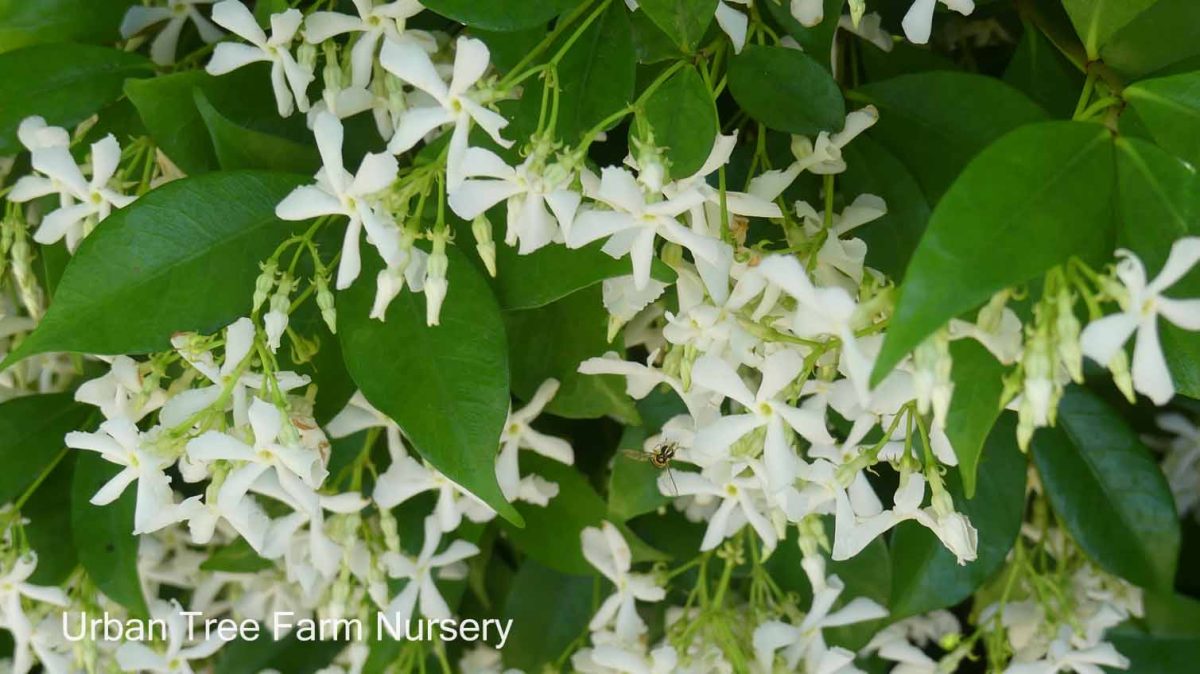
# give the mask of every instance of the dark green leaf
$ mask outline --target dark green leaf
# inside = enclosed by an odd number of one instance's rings
[[[345,642],[331,641],[304,641],[299,638],[298,630],[294,629],[283,638],[276,640],[268,625],[261,623],[257,640],[237,640],[222,646],[214,668],[215,674],[242,674],[246,672],[259,672],[267,669],[292,674],[312,674],[326,667],[346,646]],[[300,618],[285,615],[282,620],[293,623]]]
[[[258,555],[245,539],[238,538],[234,542],[219,548],[209,555],[207,559],[200,564],[201,570],[235,573],[253,573],[266,569],[272,568],[274,564]]]
[[[610,344],[606,338],[608,313],[604,310],[599,286],[594,285],[540,308],[505,313],[505,325],[507,330],[513,394],[528,401],[545,379],[557,378],[562,386],[545,411],[568,418],[592,418],[610,415],[627,422],[637,422],[637,412],[625,391],[623,378],[611,375],[603,376],[581,374],[576,370],[582,361],[610,350],[622,350],[621,344]]]
[[[635,51],[639,63],[656,63],[675,58],[680,57],[679,47],[673,43],[670,37],[665,33],[643,12],[634,12],[631,16],[630,20]]]
[[[628,14],[624,7],[614,2],[580,37],[563,58],[557,70],[561,88],[556,132],[558,137],[569,143],[575,143],[581,135],[627,104],[632,97],[635,79],[635,57]],[[530,83],[529,90],[537,87],[537,83]]]
[[[321,165],[320,157],[315,147],[285,138],[242,127],[230,120],[214,107],[200,89],[193,89],[195,105],[208,130],[220,167],[225,170],[256,169],[303,173],[314,173]]]
[[[1200,234],[1200,178],[1193,167],[1153,145],[1136,139],[1120,138],[1116,145],[1119,205],[1118,244],[1135,252],[1145,265],[1152,279],[1163,265],[1174,241],[1184,236]],[[1200,398],[1200,334],[1182,329],[1164,321],[1160,323],[1160,338],[1177,390],[1194,398]],[[1174,296],[1193,297],[1200,295],[1200,269],[1195,269],[1170,287],[1169,293]]]
[[[29,521],[24,527],[25,534],[32,550],[38,554],[38,565],[29,582],[39,585],[58,585],[64,583],[77,566],[78,558],[72,534],[72,509],[66,506],[71,494],[76,453],[70,453],[59,463],[21,509],[21,515]]]
[[[1170,590],[1173,584],[1180,543],[1180,529],[1171,491],[1155,459],[1136,434],[1109,405],[1083,388],[1071,387],[1060,402],[1057,427],[1039,429],[1032,440],[1032,454],[1049,501],[1076,542],[1098,565],[1142,587]]]
[[[976,473],[985,441],[1001,411],[1000,405],[1005,367],[980,343],[972,339],[961,339],[950,345],[953,360],[952,377],[954,393],[947,417],[945,431],[957,458],[966,496],[973,499],[976,488]]]
[[[794,49],[749,45],[731,60],[728,76],[729,87],[732,94],[748,115],[772,129],[795,134],[815,135],[820,131],[837,131],[844,125],[845,107],[841,92],[828,71],[810,57]]]
[[[0,0],[0,52],[5,52],[29,45],[64,42],[109,43],[120,38],[118,30],[125,10],[137,0]]]
[[[1033,101],[1056,117],[1070,119],[1076,106],[1079,92],[1083,85],[1084,77],[1033,24],[1026,22],[1021,40],[1012,59],[1004,72],[1004,81],[1026,94]]]
[[[124,92],[135,106],[156,144],[174,163],[187,173],[196,174],[216,169],[218,164],[204,121],[195,106],[192,92],[197,86],[210,85],[218,80],[202,70],[189,70],[158,77],[126,81]]]
[[[475,0],[423,0],[422,4],[429,9],[441,15],[471,27],[499,31],[514,31],[546,25],[548,21],[559,13],[577,4],[577,0],[490,0],[486,2]]]
[[[1183,637],[1161,637],[1145,634],[1122,633],[1114,635],[1108,639],[1119,652],[1130,660],[1130,667],[1126,670],[1108,670],[1113,672],[1120,671],[1136,672],[1136,674],[1175,674],[1192,670],[1200,659],[1200,639]]]
[[[71,393],[57,393],[19,397],[0,403],[0,461],[5,467],[0,473],[0,502],[9,503],[15,500],[42,475],[59,461],[66,450],[63,439],[67,432],[80,430],[94,408],[75,402]]]
[[[685,53],[692,53],[712,22],[719,0],[639,0],[638,7]]]
[[[528,255],[518,255],[516,247],[497,245],[497,265],[498,273],[495,283],[496,294],[502,307],[507,310],[528,309],[544,306],[577,291],[594,285],[605,279],[630,274],[629,261],[615,259],[601,251],[602,244],[596,243],[574,250],[556,245],[546,246]],[[674,281],[674,272],[656,259],[651,273],[655,279],[665,282]]]
[[[930,207],[920,187],[907,168],[873,138],[864,135],[857,138],[842,150],[848,169],[838,177],[847,200],[863,194],[880,196],[887,205],[887,214],[854,232],[868,245],[866,263],[897,280],[901,280],[913,252],[917,247],[930,216]]]
[[[1149,7],[1155,4],[1158,0],[1063,0],[1063,5],[1070,17],[1089,57],[1094,59],[1099,55],[1101,46],[1105,45],[1111,36],[1130,22]]]
[[[249,172],[212,173],[168,183],[107,218],[81,245],[66,270],[50,308],[36,330],[6,360],[6,364],[45,351],[68,351],[101,354],[144,353],[168,349],[172,333],[189,330],[212,332],[249,312],[258,266],[292,230],[294,224],[280,222],[274,215],[275,205],[306,179],[287,175]]]
[[[1200,163],[1200,71],[1184,74],[1136,82],[1124,90],[1124,97],[1137,112],[1141,121],[1156,142],[1163,148],[1195,165]]]
[[[952,471],[947,476],[947,485],[957,510],[968,516],[978,532],[978,558],[962,567],[931,531],[914,522],[906,522],[897,527],[891,543],[892,564],[892,589],[889,618],[893,621],[959,603],[995,573],[1003,563],[1017,536],[1024,510],[1026,475],[1026,459],[1017,447],[1015,437],[1015,417],[1010,414],[1001,417],[989,435],[979,468],[981,477],[976,498],[968,500],[965,496],[959,471]]]
[[[1200,56],[1200,40],[1196,39],[1195,26],[1200,25],[1200,4],[1192,0],[1160,0],[1140,14],[1112,36],[1101,50],[1101,59],[1108,65],[1127,78],[1139,79],[1190,58]]]
[[[0,99],[5,103],[0,108],[0,154],[12,154],[21,149],[16,133],[20,122],[28,116],[41,115],[50,124],[70,127],[82,121],[120,96],[125,78],[150,76],[151,62],[138,55],[104,47],[76,44],[33,45],[0,55]]]
[[[864,85],[850,94],[852,100],[874,104],[879,110],[880,120],[868,133],[881,143],[911,170],[931,203],[936,203],[972,158],[991,143],[1018,126],[1047,119],[1045,112],[1018,91],[997,79],[980,75],[945,71],[936,71],[900,76],[886,81]]]
[[[610,514],[619,521],[626,521],[643,514],[655,511],[669,501],[668,497],[662,494],[657,485],[661,470],[655,467],[648,461],[636,459],[626,455],[626,451],[643,453],[643,443],[646,437],[646,431],[638,427],[626,427],[618,447],[618,453],[613,459],[608,491],[608,509]]]
[[[543,666],[553,664],[586,629],[591,616],[594,579],[590,576],[566,575],[528,558],[521,566],[513,580],[504,609],[504,617],[512,620],[511,635],[502,653],[506,665],[530,672],[542,671]]]
[[[522,519],[502,495],[496,481],[494,465],[499,440],[509,408],[509,371],[506,342],[500,310],[487,284],[471,262],[455,248],[449,248],[448,294],[442,307],[439,326],[426,326],[425,296],[403,291],[391,304],[383,322],[368,317],[376,290],[372,280],[380,266],[375,256],[367,256],[360,281],[338,295],[338,334],[349,373],[369,401],[399,424],[419,453],[447,476],[476,495],[507,519],[520,523]]]
[[[656,145],[666,149],[671,179],[681,179],[691,176],[702,167],[710,153],[719,130],[717,115],[708,86],[694,67],[689,66],[680,70],[655,91],[644,104],[644,118],[651,128]]]
[[[1074,256],[1099,264],[1109,257],[1113,241],[1110,195],[1115,173],[1109,131],[1097,125],[1077,122],[1051,122],[1018,128],[989,147],[971,162],[935,208],[928,227],[906,273],[884,345],[872,377],[878,383],[902,357],[950,319],[985,302],[998,290],[1029,280]]]
[[[112,600],[127,608],[134,616],[147,616],[147,609],[137,569],[138,538],[132,533],[136,503],[136,487],[128,487],[119,499],[105,506],[93,506],[89,499],[119,471],[118,467],[104,460],[99,454],[88,451],[79,451],[77,456],[71,496],[71,528],[80,563],[96,587]]]

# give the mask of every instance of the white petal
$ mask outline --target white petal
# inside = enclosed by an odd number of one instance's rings
[[[342,205],[336,197],[314,185],[297,187],[282,201],[276,206],[276,216],[284,220],[294,221],[311,219],[325,215],[344,214]]]
[[[338,35],[349,32],[366,30],[367,27],[362,18],[334,12],[324,11],[317,11],[309,15],[304,21],[304,36],[306,41],[312,44],[318,44]]]
[[[454,121],[453,115],[441,107],[421,107],[410,109],[402,114],[393,136],[388,146],[388,151],[394,154],[398,154],[409,150],[431,132],[438,128]]]
[[[264,52],[257,48],[249,45],[225,42],[216,45],[213,54],[206,67],[206,71],[212,75],[222,75],[254,62],[269,61],[270,59]]]
[[[212,8],[212,18],[215,23],[258,46],[264,46],[267,40],[266,36],[255,20],[247,7],[238,0],[223,0]]]
[[[1164,405],[1174,396],[1175,390],[1159,340],[1156,316],[1151,316],[1139,326],[1132,364],[1132,377],[1135,389],[1148,397],[1157,405]]]
[[[444,105],[447,101],[449,92],[447,86],[438,73],[428,54],[416,44],[406,41],[389,40],[385,41],[380,56],[380,61],[384,68],[402,80],[427,93]]]
[[[486,46],[481,40],[464,37],[459,37],[456,43],[456,53],[451,82],[449,90],[452,95],[461,95],[482,77],[489,64],[489,52]]]
[[[1115,354],[1127,341],[1137,327],[1137,318],[1134,314],[1122,313],[1117,313],[1089,323],[1080,335],[1080,344],[1082,353],[1103,366],[1107,366]]]
[[[691,376],[693,382],[705,388],[729,398],[734,399],[748,409],[752,409],[755,404],[755,397],[733,367],[723,359],[714,356],[706,355],[701,357],[693,364]]]
[[[1159,274],[1147,287],[1147,291],[1153,294],[1158,294],[1171,286],[1195,266],[1200,259],[1200,237],[1186,237],[1177,240],[1173,243],[1168,258]]]

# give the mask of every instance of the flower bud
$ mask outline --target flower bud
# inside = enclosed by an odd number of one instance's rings
[[[257,312],[266,301],[270,293],[274,286],[277,269],[277,261],[273,259],[261,264],[261,274],[256,278],[255,288],[253,296],[253,311]]]
[[[327,278],[322,274],[318,274],[315,279],[316,287],[316,301],[322,317],[331,333],[336,334],[336,327],[337,319],[334,296],[329,287]]]
[[[492,235],[492,224],[484,213],[474,219],[472,223],[472,232],[476,241],[476,249],[490,276],[494,278],[496,274],[496,250]]]
[[[426,298],[426,311],[427,326],[438,326],[441,308],[448,291],[448,283],[446,276],[448,269],[448,259],[446,255],[446,244],[449,238],[448,230],[442,229],[431,234],[432,250],[428,259],[424,287]]]

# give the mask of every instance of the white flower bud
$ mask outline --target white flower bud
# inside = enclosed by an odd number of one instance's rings
[[[432,243],[432,251],[428,259],[424,287],[426,297],[427,315],[427,325],[434,326],[439,324],[441,308],[448,291],[448,282],[446,278],[448,267],[448,260],[445,249],[449,234],[448,230],[444,230],[432,232],[430,236]]]
[[[485,214],[481,214],[472,221],[472,232],[476,241],[476,249],[490,276],[496,277],[496,250],[492,235],[493,226]]]

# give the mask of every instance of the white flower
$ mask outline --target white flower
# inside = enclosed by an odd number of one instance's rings
[[[906,37],[915,44],[926,44],[930,37],[933,17],[937,2],[941,2],[949,8],[965,16],[971,14],[975,8],[974,0],[915,0],[902,20],[902,24]]]
[[[698,431],[694,451],[714,457],[723,455],[733,443],[754,429],[766,427],[763,459],[772,491],[778,491],[791,484],[795,478],[797,458],[790,444],[789,427],[811,443],[832,443],[833,439],[826,428],[823,410],[791,407],[781,395],[799,375],[804,365],[804,359],[797,351],[785,349],[775,352],[764,360],[761,367],[762,379],[757,392],[752,394],[734,368],[724,360],[706,355],[695,361],[692,370],[693,382],[738,402],[746,409],[745,413],[724,416]]]
[[[63,127],[49,126],[42,116],[31,116],[22,120],[18,128],[18,139],[27,150],[32,152],[39,149],[51,147],[68,147],[70,143],[70,135]]]
[[[1200,330],[1200,299],[1172,299],[1162,294],[1188,272],[1200,259],[1200,237],[1186,237],[1175,241],[1161,271],[1154,280],[1147,282],[1145,266],[1133,253],[1124,249],[1117,250],[1116,273],[1127,293],[1121,300],[1122,312],[1092,322],[1083,331],[1080,338],[1083,353],[1102,365],[1108,365],[1133,333],[1137,332],[1132,369],[1134,388],[1158,405],[1163,405],[1173,397],[1175,390],[1158,335],[1158,320],[1160,316],[1180,328],[1193,331]]]
[[[578,214],[567,237],[567,246],[578,248],[598,239],[609,237],[602,250],[615,258],[630,256],[636,288],[641,289],[648,286],[656,239],[660,236],[689,249],[697,258],[716,263],[721,253],[721,242],[701,235],[682,225],[676,218],[706,199],[699,190],[688,190],[669,199],[659,201],[649,200],[632,174],[621,167],[605,167],[596,190],[588,190],[589,196],[609,206],[611,210],[588,209]]]
[[[791,150],[796,159],[788,168],[768,171],[757,176],[750,182],[749,193],[772,202],[787,189],[801,172],[806,171],[819,175],[838,174],[847,169],[841,153],[842,148],[867,129],[874,125],[878,119],[878,110],[871,104],[847,114],[842,130],[831,134],[825,130],[819,133],[815,142],[804,136],[793,136]]]
[[[11,568],[0,577],[0,616],[3,627],[9,631],[14,641],[12,667],[12,671],[23,674],[32,668],[33,662],[30,650],[33,633],[33,628],[25,612],[22,602],[24,598],[65,608],[69,603],[66,595],[61,588],[34,585],[27,582],[37,566],[37,555],[30,552],[15,559]]]
[[[836,493],[835,538],[831,557],[837,561],[851,558],[877,537],[903,521],[912,519],[934,532],[942,542],[956,557],[960,565],[977,557],[977,533],[966,517],[956,512],[930,507],[924,509],[920,507],[925,495],[925,479],[920,473],[909,473],[901,476],[901,483],[894,495],[894,506],[891,510],[875,513],[858,513],[844,491]]]
[[[60,207],[44,217],[33,238],[39,243],[48,245],[65,238],[69,250],[73,252],[94,225],[109,216],[113,209],[124,207],[136,199],[122,194],[110,187],[121,157],[121,149],[115,138],[110,134],[91,145],[90,179],[84,178],[84,173],[74,160],[67,146],[59,144],[38,147],[32,151],[32,167],[46,177],[28,176],[18,181],[8,196],[9,200],[19,203],[58,192],[60,196]],[[43,133],[35,132],[35,136],[45,138]]]
[[[177,46],[182,29],[188,20],[194,23],[203,41],[207,43],[214,43],[224,35],[196,9],[196,5],[212,4],[215,0],[167,0],[166,7],[134,5],[128,9],[121,23],[120,29],[121,37],[127,39],[158,23],[166,22],[151,44],[150,54],[153,61],[159,65],[169,65],[175,62]]]
[[[161,407],[166,400],[166,393],[157,387],[147,391],[144,386],[138,363],[131,358],[122,355],[112,358],[109,372],[99,377],[80,384],[75,393],[74,400],[98,407],[106,419],[124,417],[135,423],[139,421],[147,414]]]
[[[107,461],[122,467],[121,471],[100,488],[90,500],[93,505],[106,505],[116,500],[132,482],[137,482],[137,494],[133,533],[138,534],[152,532],[187,518],[197,503],[199,497],[192,497],[176,505],[173,493],[170,487],[171,478],[163,471],[175,462],[170,458],[153,453],[137,427],[128,419],[119,417],[103,422],[96,433],[73,432],[66,434],[65,443],[70,448],[94,451]]]
[[[396,178],[398,167],[396,159],[390,155],[371,153],[364,157],[356,174],[352,175],[345,169],[342,161],[343,127],[335,115],[324,113],[317,116],[313,129],[324,167],[316,175],[317,184],[295,188],[276,208],[276,215],[285,220],[304,220],[326,215],[346,215],[349,221],[344,237],[336,284],[337,289],[346,289],[357,277],[361,269],[359,253],[359,236],[362,229],[366,229],[368,241],[374,245],[389,266],[398,263],[400,255],[400,230],[372,203],[372,196],[388,187]]]
[[[644,647],[623,642],[613,634],[601,633],[593,636],[595,644],[592,648],[581,649],[573,655],[571,663],[575,670],[581,674],[674,674],[679,671],[679,655],[672,646],[664,644],[646,654]]]
[[[720,29],[729,37],[735,53],[740,53],[745,44],[749,20],[746,14],[733,8],[729,3],[749,5],[752,0],[719,0],[714,15]]]
[[[371,405],[359,389],[352,396],[345,407],[324,427],[331,438],[342,438],[370,428],[384,428],[389,454],[393,461],[398,457],[407,455],[398,424]]]
[[[428,491],[436,491],[438,495],[434,515],[441,531],[448,532],[457,528],[465,515],[471,522],[485,522],[494,518],[495,512],[483,502],[431,466],[427,466],[404,454],[404,456],[394,457],[390,466],[376,481],[373,499],[381,508],[389,509],[397,506],[418,494]]]
[[[457,189],[465,177],[465,160],[472,121],[482,127],[497,144],[508,148],[512,143],[500,137],[500,132],[509,123],[501,115],[484,107],[480,92],[470,90],[482,77],[489,65],[489,52],[483,41],[460,36],[456,43],[456,54],[451,82],[447,85],[439,74],[428,54],[420,47],[408,41],[385,41],[380,60],[384,68],[394,75],[431,96],[438,105],[410,109],[402,116],[388,147],[393,154],[404,153],[432,131],[448,124],[454,124],[447,157],[447,190]]]
[[[305,20],[304,35],[306,42],[317,44],[338,35],[351,32],[362,33],[357,38],[351,51],[351,68],[353,87],[365,88],[370,81],[376,53],[381,39],[399,40],[405,38],[404,24],[406,20],[420,13],[425,8],[416,0],[399,0],[376,6],[373,0],[352,0],[359,16],[327,11],[312,12]]]
[[[225,643],[214,634],[203,641],[190,646],[184,646],[189,632],[188,619],[182,614],[183,610],[176,600],[166,601],[156,599],[151,608],[151,617],[165,623],[167,640],[165,651],[159,652],[138,641],[124,641],[116,651],[117,662],[123,671],[152,672],[166,674],[192,674],[191,661],[206,659],[217,652]]]
[[[574,455],[570,444],[565,440],[543,434],[530,427],[530,423],[538,416],[554,396],[560,386],[556,379],[549,379],[541,384],[526,406],[516,411],[510,410],[500,441],[501,447],[496,466],[496,476],[505,498],[511,501],[517,496],[520,486],[518,458],[520,449],[530,449],[543,456],[567,465],[574,465]]]
[[[603,602],[589,623],[589,629],[593,631],[603,630],[612,625],[616,636],[623,642],[633,642],[646,631],[646,626],[636,611],[636,601],[657,602],[665,598],[666,592],[651,575],[631,573],[632,555],[627,543],[614,525],[604,520],[599,528],[586,526],[581,532],[582,552],[587,561],[614,584],[614,593]]]
[[[758,461],[740,461],[731,465],[722,464],[712,471],[713,477],[708,477],[699,473],[679,471],[672,476],[660,475],[658,485],[661,492],[665,494],[674,492],[679,496],[694,496],[707,501],[720,500],[719,505],[712,513],[700,547],[701,551],[710,550],[749,523],[762,540],[764,548],[768,553],[773,550],[778,541],[778,535],[765,513],[767,500],[763,487],[766,483],[765,472]]]
[[[802,25],[809,28],[814,27],[821,23],[824,17],[824,11],[823,0],[790,0],[789,10],[792,17]]]
[[[386,610],[392,617],[392,624],[408,622],[419,602],[420,615],[428,619],[443,620],[451,618],[451,611],[438,590],[432,572],[437,569],[441,569],[440,577],[466,577],[459,562],[480,553],[478,547],[471,543],[460,540],[453,541],[443,553],[435,554],[440,544],[443,534],[434,517],[430,516],[424,521],[424,538],[422,547],[416,559],[396,553],[388,553],[386,561],[391,578],[408,579],[408,583],[389,604]]]
[[[1120,654],[1111,643],[1105,642],[1078,648],[1071,644],[1072,633],[1069,627],[1063,626],[1057,639],[1052,641],[1043,659],[1031,662],[1021,662],[1016,659],[1004,670],[1004,674],[1054,674],[1058,672],[1076,672],[1080,674],[1103,674],[1104,670],[1099,665],[1119,669],[1128,669],[1130,664],[1129,659]]]
[[[856,597],[836,612],[830,610],[845,588],[838,576],[830,576],[822,587],[814,592],[812,606],[798,626],[779,621],[768,621],[758,626],[754,631],[753,642],[757,662],[764,673],[775,671],[776,652],[781,650],[785,665],[789,671],[796,671],[801,659],[805,661],[804,672],[837,672],[854,661],[854,653],[839,647],[827,648],[823,636],[823,629],[849,625],[885,617],[888,611],[868,598]]]
[[[245,5],[237,0],[224,0],[214,6],[212,16],[216,23],[251,43],[250,45],[226,42],[217,45],[206,69],[209,74],[222,75],[254,62],[268,62],[272,64],[271,79],[279,115],[288,117],[297,106],[302,113],[310,109],[306,90],[314,78],[314,74],[299,64],[290,52],[290,46],[303,19],[300,10],[292,9],[271,16],[271,38],[267,37]]]
[[[466,220],[472,220],[501,201],[506,200],[507,227],[504,241],[509,245],[517,245],[519,254],[529,254],[555,240],[562,241],[562,233],[569,231],[581,200],[580,194],[566,188],[571,178],[566,172],[542,165],[543,161],[533,153],[518,167],[512,168],[491,151],[480,148],[468,148],[464,158],[464,181],[449,194],[449,204],[456,214]]]

